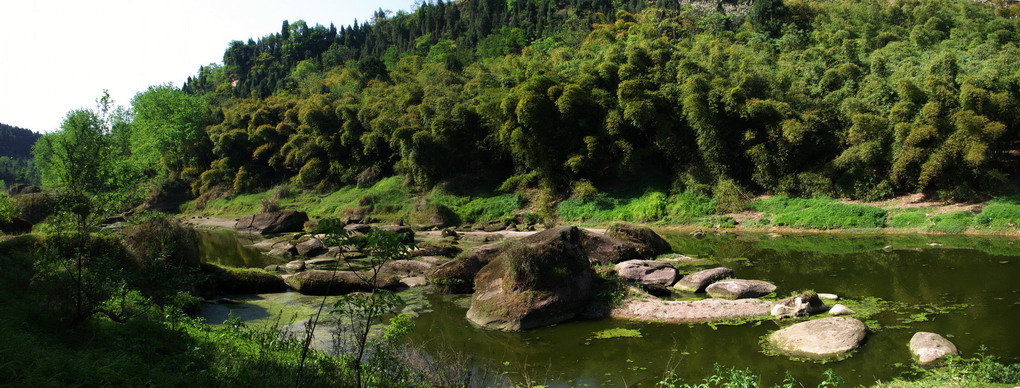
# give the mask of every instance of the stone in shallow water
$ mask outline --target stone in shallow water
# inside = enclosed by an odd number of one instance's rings
[[[670,286],[674,284],[680,273],[668,263],[656,261],[638,260],[628,260],[615,265],[615,269],[620,277],[627,280],[642,283],[656,283],[665,286]]]
[[[811,293],[802,293],[802,294],[781,300],[772,307],[771,314],[773,317],[780,318],[803,317],[824,312],[828,309],[818,296],[817,294]]]
[[[685,276],[672,286],[682,291],[693,292],[702,292],[712,283],[725,278],[733,277],[734,273],[731,269],[722,267],[715,268],[699,271]]]
[[[848,307],[842,304],[835,304],[829,311],[829,315],[836,316],[849,315],[856,314],[856,312]]]
[[[950,341],[939,334],[927,332],[918,332],[914,334],[909,343],[909,348],[920,365],[927,365],[935,363],[939,361],[947,355],[957,355],[958,351],[955,345]]]
[[[710,285],[706,288],[706,292],[711,296],[715,298],[732,299],[755,298],[770,294],[776,289],[776,286],[770,283],[757,280],[731,279],[717,282]]]
[[[768,336],[768,340],[778,353],[788,356],[821,360],[837,359],[858,348],[866,336],[866,326],[860,321],[854,318],[846,317],[830,317],[798,323],[772,333]]]

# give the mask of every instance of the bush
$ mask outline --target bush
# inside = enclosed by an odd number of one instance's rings
[[[703,194],[692,191],[685,191],[669,198],[669,202],[667,206],[668,220],[672,222],[683,223],[692,222],[700,218],[714,214],[715,208],[715,204],[714,200]]]
[[[735,213],[740,212],[746,209],[751,196],[732,179],[721,179],[714,188],[713,193],[713,198],[715,202],[715,209],[717,213]]]
[[[981,213],[979,213],[975,219],[976,223],[982,227],[988,228],[994,230],[1016,230],[1020,225],[1020,205],[1015,204],[997,203],[993,203],[984,208]]]
[[[775,225],[799,228],[824,229],[869,228],[880,228],[884,226],[887,214],[885,210],[872,206],[836,203],[828,203],[786,213],[778,214],[773,221]]]

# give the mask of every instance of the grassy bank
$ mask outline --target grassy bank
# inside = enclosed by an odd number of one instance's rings
[[[861,203],[825,197],[801,198],[779,196],[737,200],[711,197],[693,192],[670,194],[666,191],[648,190],[640,194],[629,193],[620,195],[605,193],[561,199],[553,204],[551,212],[559,222],[598,226],[617,221],[645,223],[668,227],[796,232],[839,231],[861,232],[1014,235],[1020,234],[1020,195],[1001,197],[982,203],[959,204],[927,202],[917,196],[879,202]],[[396,176],[384,179],[368,187],[346,187],[331,193],[318,193],[295,190],[285,185],[261,193],[231,196],[204,201],[191,201],[183,207],[184,214],[229,217],[236,217],[259,212],[268,206],[304,210],[313,218],[338,217],[361,214],[380,222],[402,222],[412,225],[437,216],[452,225],[470,226],[491,223],[516,223],[535,224],[543,221],[536,196],[485,191],[477,195],[453,194],[438,188],[421,194],[403,185],[403,177]]]

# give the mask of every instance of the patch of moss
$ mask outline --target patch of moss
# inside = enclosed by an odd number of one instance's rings
[[[592,339],[603,339],[626,338],[641,338],[643,333],[636,329],[616,328],[599,331],[594,333],[593,334]]]

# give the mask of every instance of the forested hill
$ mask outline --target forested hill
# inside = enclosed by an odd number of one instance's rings
[[[32,146],[42,135],[27,129],[12,126],[0,123],[0,156],[5,156],[20,159],[32,157]]]
[[[133,122],[119,127],[117,139],[132,139],[123,149],[134,169],[154,178],[182,178],[199,194],[254,192],[287,182],[306,189],[328,190],[399,174],[422,190],[448,183],[526,193],[548,193],[547,199],[591,195],[616,188],[649,185],[678,194],[690,191],[735,199],[752,194],[826,195],[870,200],[923,191],[947,199],[971,199],[1015,188],[1020,119],[1020,25],[1016,6],[960,0],[756,0],[751,3],[572,0],[476,0],[426,3],[410,14],[378,15],[373,21],[342,27],[285,23],[280,33],[229,45],[222,65],[205,66],[180,89],[156,86],[132,100]]]
[[[42,135],[29,130],[0,123],[0,180],[7,184],[17,182],[26,183],[37,182],[32,161],[32,148],[35,143]]]

